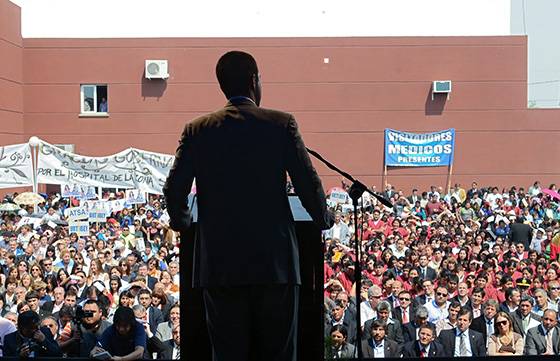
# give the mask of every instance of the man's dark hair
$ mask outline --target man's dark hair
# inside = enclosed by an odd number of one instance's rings
[[[151,291],[149,289],[145,288],[141,289],[137,294],[138,299],[142,294],[148,294],[146,295],[151,296]]]
[[[480,293],[482,296],[484,298],[486,294],[484,289],[480,287],[475,287],[472,292],[471,295],[475,293]]]
[[[431,330],[433,336],[437,335],[436,334],[434,326],[430,323],[428,322],[419,326],[419,332],[423,329],[427,329]]]
[[[370,332],[377,328],[382,328],[385,330],[387,330],[387,323],[384,321],[379,319],[375,319],[372,323],[370,327]]]
[[[20,314],[19,314],[17,322],[18,328],[20,330],[29,328],[35,324],[37,324],[40,322],[40,318],[38,314],[36,312],[32,311],[26,311]]]
[[[510,287],[505,290],[505,299],[507,300],[512,297],[512,296],[515,291],[519,292],[519,290],[518,289],[514,287]]]
[[[258,74],[258,68],[255,60],[250,54],[239,51],[230,51],[222,56],[218,61],[216,68],[216,74],[222,91],[228,98],[237,95],[247,95],[250,88],[251,80],[253,76]]]
[[[114,315],[113,319],[113,323],[114,325],[121,324],[127,324],[133,326],[136,322],[134,313],[132,309],[133,308],[126,307],[122,307],[122,306],[117,308]]]
[[[473,315],[470,309],[465,307],[462,307],[459,311],[458,315],[457,316],[458,318],[465,315],[468,315],[469,319],[469,321],[472,321],[473,317]]]
[[[38,293],[35,291],[30,291],[26,294],[25,299],[26,301],[30,301],[28,300],[35,298],[39,299],[40,298]]]
[[[449,304],[448,309],[451,308],[461,307],[461,303],[457,300],[456,299],[452,299]]]
[[[97,305],[98,308],[101,309],[100,302],[98,300],[88,299],[84,304],[83,306],[93,304]]]
[[[72,318],[74,317],[74,307],[73,307],[69,305],[63,305],[59,311],[59,317],[66,316],[68,316]]]

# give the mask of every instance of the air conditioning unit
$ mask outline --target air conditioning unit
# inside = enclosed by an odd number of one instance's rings
[[[67,152],[74,153],[75,147],[75,145],[73,144],[54,144],[54,146]]]
[[[168,60],[145,60],[145,78],[150,79],[166,79],[169,77],[168,70]]]
[[[433,81],[432,88],[432,101],[434,98],[434,94],[447,94],[447,99],[449,99],[449,94],[451,93],[452,87],[452,81],[450,80],[441,80],[437,81]]]

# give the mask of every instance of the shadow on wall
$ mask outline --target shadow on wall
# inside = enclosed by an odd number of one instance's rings
[[[447,94],[433,94],[433,101],[432,98],[432,87],[430,86],[426,99],[425,104],[425,115],[441,115],[444,109],[445,105],[447,101]]]
[[[144,99],[148,97],[154,98],[158,98],[162,97],[167,87],[167,80],[161,79],[153,79],[151,80],[146,78],[144,73],[142,76],[142,88],[141,92]]]

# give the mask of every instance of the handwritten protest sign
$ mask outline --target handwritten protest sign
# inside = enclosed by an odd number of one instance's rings
[[[79,236],[89,236],[89,223],[86,219],[86,221],[78,221],[70,222],[69,225],[69,232],[70,234],[75,233]]]

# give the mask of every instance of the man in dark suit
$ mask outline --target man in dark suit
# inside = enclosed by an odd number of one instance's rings
[[[164,322],[164,319],[161,311],[157,308],[152,306],[151,303],[152,302],[151,293],[148,289],[143,289],[138,292],[137,297],[138,301],[145,309],[147,314],[147,318],[150,329],[153,334],[156,334],[158,325]]]
[[[419,275],[420,278],[424,280],[427,279],[432,281],[436,279],[437,277],[437,271],[432,268],[428,266],[429,262],[427,255],[421,255],[419,258],[419,267],[417,268]]]
[[[442,345],[435,341],[435,330],[432,325],[426,324],[420,326],[418,341],[411,341],[404,344],[402,351],[402,357],[407,358],[444,357],[445,353]]]
[[[415,309],[412,304],[411,300],[412,300],[410,292],[403,290],[398,294],[399,306],[393,309],[392,313],[392,317],[398,321],[404,326],[406,324],[410,322],[414,319]]]
[[[477,318],[474,318],[470,326],[470,329],[479,332],[483,335],[485,341],[487,341],[489,336],[493,335],[495,328],[494,321],[494,317],[498,311],[499,305],[498,301],[492,299],[488,299],[485,303],[483,307],[483,314]]]
[[[150,290],[154,290],[153,289],[158,280],[154,277],[150,276],[148,273],[148,269],[147,264],[143,262],[144,263],[140,263],[138,267],[138,271],[136,275],[135,281],[142,280]]]
[[[389,358],[393,357],[396,358],[401,356],[401,346],[396,342],[386,338],[386,323],[382,320],[377,319],[372,322],[370,336],[368,339],[361,342],[363,355],[366,358]]]
[[[336,300],[333,308],[331,312],[330,318],[326,319],[325,332],[325,338],[330,334],[332,327],[338,325],[342,325],[346,327],[347,333],[347,342],[353,344],[356,340],[356,321],[350,313],[345,312],[345,308],[343,303],[339,300]]]
[[[189,229],[190,215],[186,199],[196,176],[198,217],[195,245],[193,286],[203,288],[207,320],[215,361],[228,360],[247,360],[250,351],[255,352],[258,359],[269,359],[272,354],[279,360],[294,360],[296,351],[298,302],[300,278],[298,248],[294,223],[286,192],[286,175],[287,171],[304,207],[320,230],[329,228],[333,220],[327,211],[325,195],[319,178],[310,160],[293,115],[278,111],[260,108],[261,88],[259,72],[254,58],[247,53],[232,51],[222,56],[216,67],[217,78],[228,101],[224,108],[199,118],[186,125],[178,147],[175,160],[163,189],[172,229],[183,232]],[[244,202],[238,202],[239,191],[244,191]],[[266,204],[261,211],[255,213],[255,206]]]
[[[418,339],[419,329],[421,325],[428,324],[434,326],[432,323],[428,322],[428,315],[429,317],[428,311],[425,306],[421,306],[416,309],[414,319],[410,322],[403,325],[403,336],[404,342],[416,341]]]
[[[31,311],[25,311],[18,316],[18,330],[9,334],[4,337],[3,348],[3,357],[14,357],[27,358],[31,356],[38,357],[62,357],[62,353],[57,343],[54,339],[52,334],[48,327],[39,327],[40,319],[38,313]]]
[[[533,236],[532,233],[532,228],[529,224],[524,224],[524,220],[521,216],[517,216],[516,220],[510,227],[510,235],[511,243],[515,244],[517,245],[520,241],[524,246],[527,251],[528,250]]]
[[[527,335],[525,339],[525,344],[524,355],[556,355],[560,354],[560,328],[557,327],[557,318],[558,316],[556,311],[549,309],[544,312],[541,323],[542,324],[537,327],[532,328],[527,331]]]
[[[407,198],[408,202],[412,205],[414,205],[416,201],[420,201],[422,196],[418,195],[418,191],[415,187],[412,191],[412,194],[408,197]]]
[[[515,312],[509,313],[512,318],[513,327],[513,331],[525,337],[528,330],[539,325],[541,321],[541,317],[536,314],[532,312],[534,301],[532,297],[526,294],[521,297],[520,303],[518,308]]]
[[[435,296],[434,283],[432,280],[428,279],[423,279],[422,282],[423,294],[416,297],[415,296],[414,302],[415,307],[419,306],[423,306],[427,303],[429,303],[435,299]]]
[[[386,338],[401,344],[404,340],[402,330],[402,325],[397,320],[390,318],[391,307],[388,301],[381,301],[376,307],[377,319],[382,321],[386,323]],[[370,320],[365,322],[364,327],[364,331],[362,334],[362,340],[367,338],[370,333],[372,325],[374,320]]]
[[[472,315],[471,311],[463,307],[459,312],[457,319],[457,327],[449,330],[442,330],[438,337],[438,341],[444,348],[446,357],[472,356],[477,357],[486,356],[487,352],[486,343],[482,334],[473,330],[468,329],[472,322]]]
[[[180,360],[180,324],[176,324],[172,329],[172,335],[173,335],[172,339],[163,342],[165,350],[160,353],[161,359],[168,360]]]

